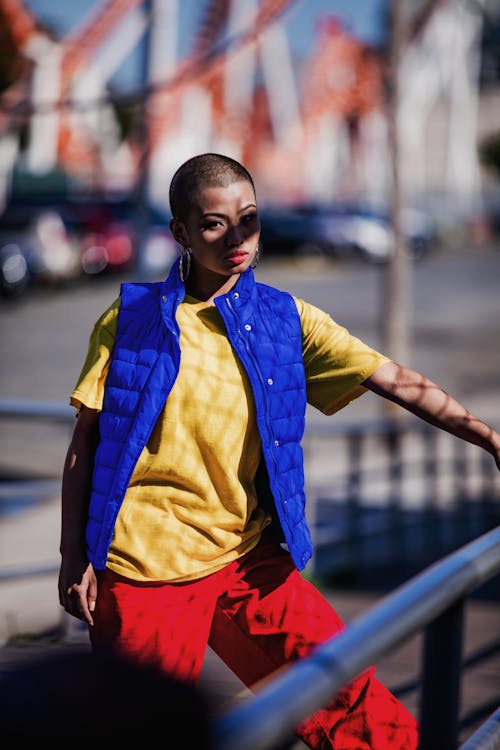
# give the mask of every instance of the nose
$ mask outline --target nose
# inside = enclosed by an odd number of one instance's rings
[[[226,234],[226,243],[229,247],[236,246],[242,244],[245,238],[244,233],[240,225],[232,225],[228,230]]]

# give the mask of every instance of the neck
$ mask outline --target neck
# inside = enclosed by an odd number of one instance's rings
[[[204,274],[202,279],[196,272],[196,267],[192,264],[189,276],[185,283],[185,289],[187,294],[201,301],[213,303],[214,298],[220,295],[227,293],[238,281],[240,274],[232,275],[228,277],[215,274],[208,275]]]

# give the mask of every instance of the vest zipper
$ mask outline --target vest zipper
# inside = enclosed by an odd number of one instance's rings
[[[230,311],[237,324],[236,331],[238,336],[243,343],[248,356],[252,361],[256,373],[261,386],[261,390],[263,395],[263,400],[265,408],[265,421],[267,425],[268,433],[272,441],[273,433],[269,419],[268,412],[267,399],[265,395],[265,383],[256,359],[249,345],[246,337],[242,334],[239,323],[239,319],[231,304],[230,298],[226,297],[225,300]],[[274,466],[274,474],[276,478],[278,462],[271,448],[270,453]]]

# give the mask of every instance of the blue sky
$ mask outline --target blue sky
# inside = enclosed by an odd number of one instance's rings
[[[327,14],[337,16],[352,34],[368,43],[375,43],[381,40],[383,33],[383,13],[387,0],[295,0],[283,15],[285,26],[293,54],[300,59],[309,52],[314,41],[316,24],[321,17]],[[82,20],[93,5],[98,5],[98,1],[84,0],[24,0],[25,5],[32,10],[40,20],[50,25],[58,36],[62,36]],[[179,38],[181,43],[180,56],[185,53],[198,27],[204,5],[200,0],[183,0],[178,3],[180,18]],[[139,72],[138,56],[131,55],[118,77],[114,82],[124,89],[137,85]]]

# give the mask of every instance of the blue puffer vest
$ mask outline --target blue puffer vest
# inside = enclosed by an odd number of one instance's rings
[[[106,382],[103,409],[100,416],[100,441],[96,454],[86,536],[89,559],[97,570],[105,567],[115,522],[134,468],[160,414],[178,373],[181,353],[179,342],[180,333],[175,316],[177,307],[184,297],[184,287],[179,277],[178,265],[174,264],[165,282],[122,284],[116,340]],[[224,321],[230,343],[246,370],[254,395],[257,421],[269,486],[284,537],[296,566],[302,570],[311,555],[311,540],[305,517],[303,458],[301,444],[305,423],[306,396],[300,319],[292,295],[255,281],[250,269],[243,274],[229,293],[216,298],[215,303]]]

